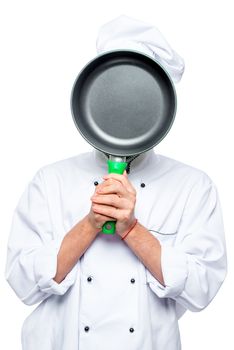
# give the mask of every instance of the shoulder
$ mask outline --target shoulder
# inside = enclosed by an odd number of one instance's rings
[[[198,168],[191,165],[175,159],[170,158],[164,155],[158,154],[156,154],[156,158],[154,159],[158,158],[158,166],[161,172],[164,174],[173,181],[180,180],[188,183],[192,186],[199,183],[202,185],[207,185],[212,183],[212,180],[208,174],[204,171]]]
[[[39,172],[44,174],[55,173],[64,173],[67,171],[71,171],[77,168],[78,167],[82,169],[85,165],[85,164],[90,163],[92,155],[92,152],[88,152],[84,153],[81,153],[77,155],[64,159],[42,166],[38,171]]]
[[[39,177],[52,179],[50,178],[63,178],[68,176],[77,172],[82,173],[83,171],[87,171],[87,168],[90,167],[90,163],[92,162],[92,152],[85,152],[87,153],[82,153],[68,158],[53,162],[54,163],[47,164],[38,169],[34,177],[35,178]]]

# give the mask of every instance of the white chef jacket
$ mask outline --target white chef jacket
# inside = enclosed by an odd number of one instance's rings
[[[96,150],[45,166],[38,171],[25,190],[15,210],[9,239],[6,269],[6,278],[18,297],[27,305],[40,303],[26,319],[22,328],[22,345],[24,350],[181,350],[178,319],[186,310],[199,311],[205,308],[211,301],[220,287],[226,275],[226,252],[221,209],[216,187],[209,177],[202,171],[156,153],[152,150],[141,155],[132,162],[129,178],[137,192],[137,201],[135,211],[136,218],[160,241],[162,249],[161,264],[166,287],[161,285],[119,236],[99,234],[60,285],[53,280],[56,272],[57,256],[64,235],[89,212],[91,203],[90,199],[95,189],[95,181],[101,182],[103,175],[107,173],[106,157]]]

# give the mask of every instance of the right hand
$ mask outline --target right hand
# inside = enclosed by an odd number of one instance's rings
[[[91,206],[89,214],[88,213],[87,218],[92,226],[93,227],[98,230],[99,230],[98,233],[102,228],[102,227],[106,221],[116,221],[116,219],[106,216],[96,213],[93,210],[93,205],[95,205],[95,204],[92,200],[92,196],[91,199]],[[95,192],[95,194],[98,189],[98,187],[97,185]]]

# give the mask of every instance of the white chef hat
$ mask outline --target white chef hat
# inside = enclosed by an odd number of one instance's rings
[[[179,82],[184,72],[184,61],[170,46],[158,29],[151,25],[124,15],[122,15],[103,25],[99,30],[96,43],[97,53],[100,54],[108,51],[115,50],[124,49],[138,51],[150,56],[161,64],[169,74],[174,82]]]

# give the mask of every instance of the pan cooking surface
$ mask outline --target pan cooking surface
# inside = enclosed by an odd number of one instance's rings
[[[168,131],[174,119],[176,100],[173,86],[167,75],[162,68],[151,59],[146,56],[128,51],[118,51],[101,56],[86,66],[79,76],[74,86],[72,96],[72,108],[74,120],[79,130],[85,139],[95,147],[104,152],[111,154],[122,156],[127,156],[140,153],[149,149],[161,141]]]

